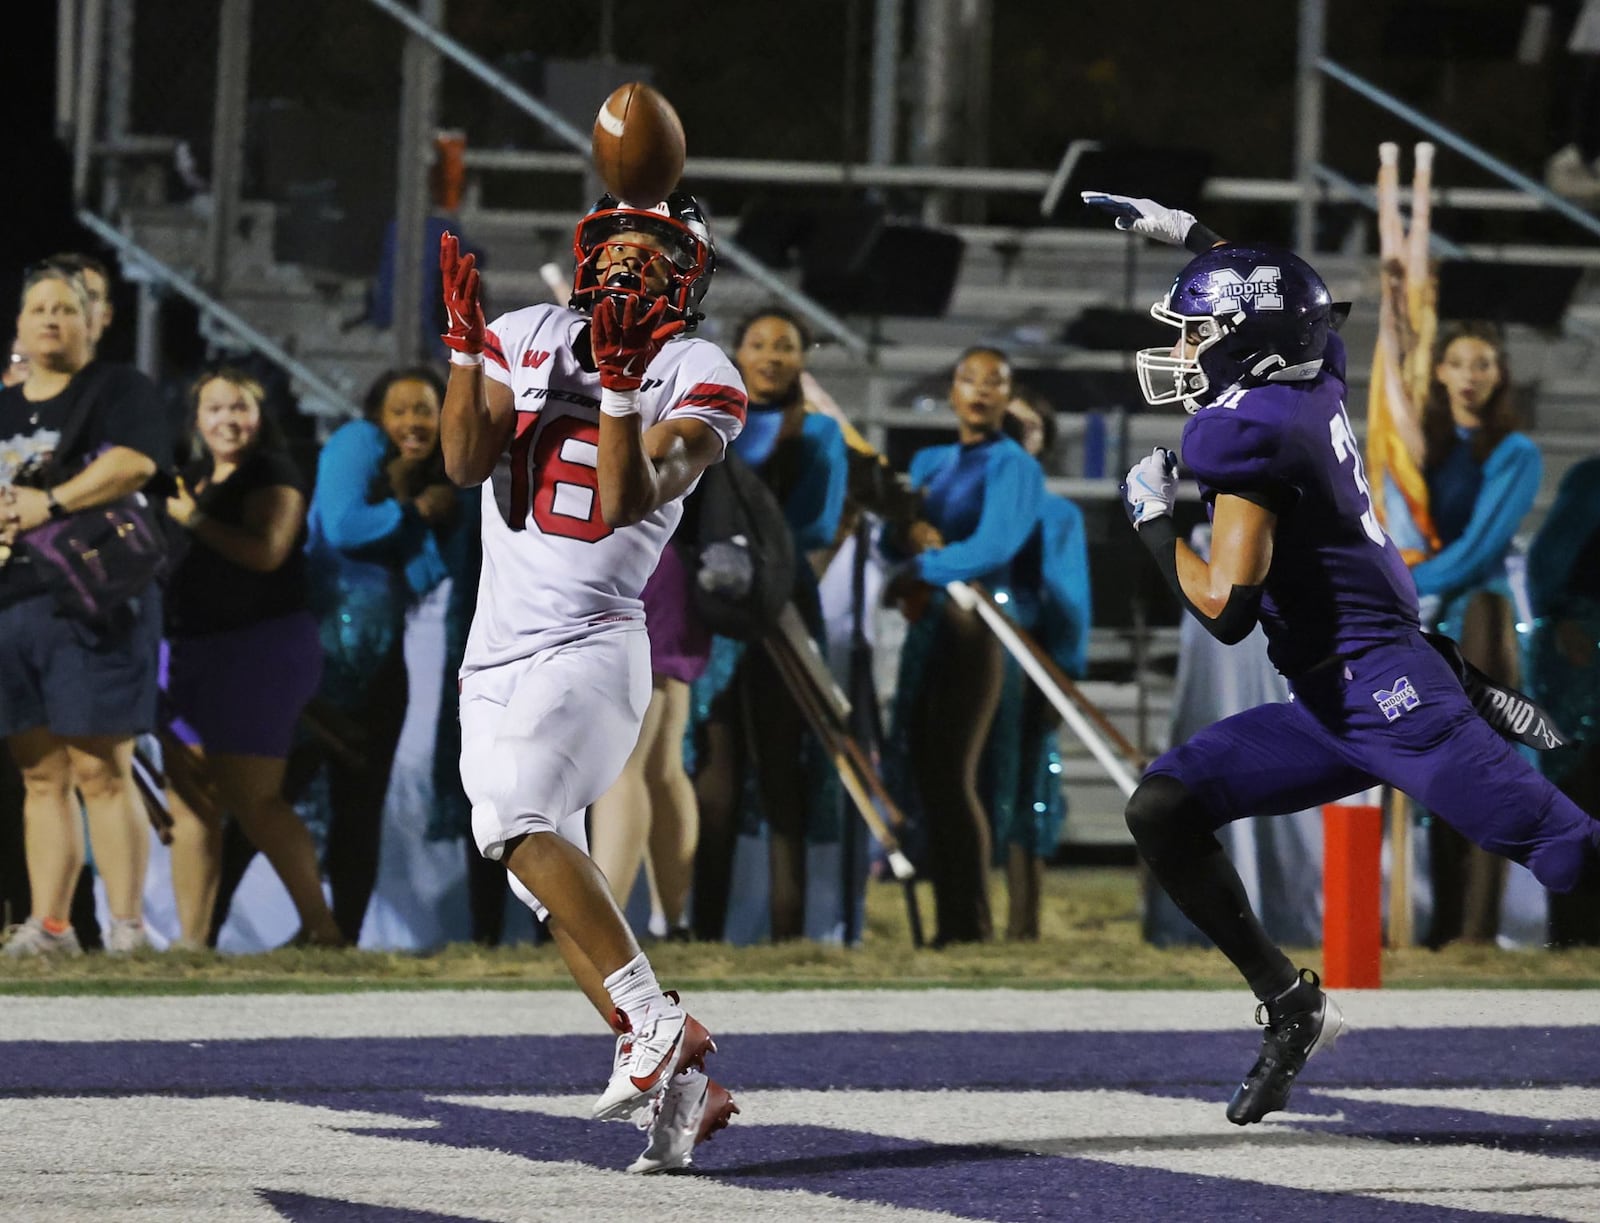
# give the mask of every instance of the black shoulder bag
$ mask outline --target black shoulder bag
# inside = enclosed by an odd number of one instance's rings
[[[759,475],[731,451],[702,474],[699,486],[686,503],[685,517],[672,543],[683,553],[691,579],[691,603],[707,627],[714,633],[746,641],[758,639],[773,623],[791,595],[797,563],[791,534],[781,506]]]
[[[109,503],[78,511],[45,523],[19,537],[18,544],[54,598],[60,611],[73,619],[102,624],[165,571],[167,552],[154,507],[142,492],[135,492]],[[79,374],[87,379],[63,425],[56,456],[67,454],[86,428],[106,383],[107,367],[95,365]],[[52,483],[68,477],[58,460],[48,470]]]

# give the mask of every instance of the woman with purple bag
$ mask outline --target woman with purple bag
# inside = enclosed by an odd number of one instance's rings
[[[79,274],[42,264],[26,275],[17,327],[19,345],[30,359],[27,380],[0,392],[0,731],[25,780],[25,839],[32,912],[3,947],[6,957],[78,953],[81,949],[69,923],[69,905],[85,858],[82,806],[112,920],[104,935],[107,951],[121,954],[146,946],[142,902],[149,832],[130,769],[135,737],[155,727],[162,598],[153,577],[162,555],[143,490],[171,450],[166,417],[153,384],[132,368],[92,360],[87,290]],[[90,549],[73,544],[98,539],[109,523],[113,537]]]

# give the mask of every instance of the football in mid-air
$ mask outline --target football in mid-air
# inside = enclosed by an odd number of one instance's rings
[[[664,200],[678,185],[686,161],[684,129],[674,108],[661,93],[643,82],[630,82],[613,91],[598,111],[592,133],[592,153],[594,165],[608,191],[626,204],[649,209]]]

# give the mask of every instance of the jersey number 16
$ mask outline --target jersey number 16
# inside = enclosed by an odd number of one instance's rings
[[[549,422],[542,430],[530,427],[513,441],[510,449],[511,485],[508,525],[512,530],[525,530],[528,511],[543,534],[595,543],[614,533],[601,514],[597,465],[599,432],[597,424],[576,417],[564,416]]]

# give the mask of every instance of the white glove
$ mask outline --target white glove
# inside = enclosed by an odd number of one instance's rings
[[[1137,528],[1157,518],[1171,515],[1176,496],[1177,478],[1177,457],[1171,449],[1156,447],[1149,456],[1142,459],[1131,468],[1121,486],[1125,509],[1131,523]]]
[[[1190,230],[1196,223],[1196,218],[1189,212],[1167,207],[1147,198],[1136,198],[1083,190],[1081,197],[1085,205],[1114,213],[1116,227],[1120,230],[1137,233],[1173,245],[1184,246]]]

